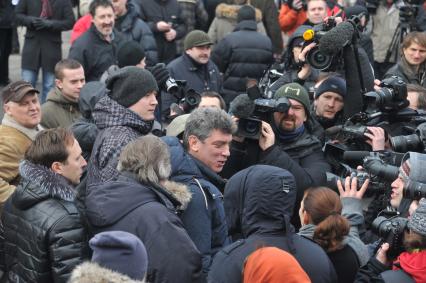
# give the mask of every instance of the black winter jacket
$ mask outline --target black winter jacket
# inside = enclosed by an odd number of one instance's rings
[[[272,246],[285,250],[293,255],[314,283],[324,282],[336,282],[336,273],[327,255],[317,244],[294,233],[294,229],[289,222],[295,203],[296,193],[294,178],[288,171],[275,167],[263,165],[257,165],[246,169],[233,176],[228,182],[225,189],[224,202],[229,234],[235,239],[241,239],[226,247],[216,254],[209,273],[208,282],[215,283],[225,282],[230,283],[242,282],[242,273],[245,260],[251,253],[260,247]]]
[[[174,198],[178,195],[185,195],[186,201],[190,198],[186,187],[175,183],[170,183],[163,188],[156,188],[138,183],[133,176],[127,173],[127,177],[121,174],[118,180],[104,183],[100,185],[94,185],[87,197],[87,209],[86,214],[96,233],[104,231],[112,231],[117,230],[129,232],[139,237],[146,247],[149,260],[147,275],[147,282],[200,282],[201,274],[201,256],[185,230],[181,221],[177,215],[177,206],[185,201]]]
[[[421,64],[417,73],[414,66],[410,66],[404,57],[402,57],[400,62],[396,64],[392,67],[386,72],[385,77],[386,78],[393,76],[397,76],[401,78],[405,82],[410,84],[414,84],[426,87],[426,63]]]
[[[115,28],[121,32],[126,40],[133,40],[137,42],[143,46],[145,51],[147,65],[150,66],[155,65],[158,61],[157,45],[152,32],[149,26],[143,21],[139,17],[139,8],[135,6],[134,2],[129,1],[127,4],[127,13],[115,21]]]
[[[248,79],[254,79],[258,80],[262,77],[263,73],[273,61],[272,44],[270,39],[266,36],[257,32],[257,25],[255,21],[242,21],[236,25],[235,31],[223,38],[214,48],[211,59],[215,62],[223,76],[223,87],[221,92],[225,100],[228,105],[237,95],[246,92]]]
[[[14,194],[7,201],[2,216],[2,222],[4,226],[4,241],[1,245],[3,249],[2,255],[7,276],[11,282],[41,282],[45,283],[54,282],[67,282],[73,268],[87,258],[87,242],[86,235],[80,220],[80,216],[74,203],[74,190],[65,178],[40,165],[36,165],[24,160],[20,165],[20,172],[22,179]]]
[[[86,81],[98,81],[106,70],[112,65],[117,65],[117,57],[116,57],[118,46],[125,41],[122,34],[115,30],[112,35],[113,39],[111,42],[106,41],[93,24],[85,33],[75,40],[70,49],[69,58],[77,60],[84,67]]]
[[[187,31],[181,15],[180,7],[177,0],[144,0],[139,2],[141,11],[140,16],[149,26],[154,35],[157,46],[159,62],[163,62],[167,64],[175,58],[177,54],[176,45],[176,40],[184,37]],[[164,32],[160,32],[157,28],[157,24],[159,21],[163,21],[167,23],[172,23],[176,33],[175,40],[170,42],[166,40]]]

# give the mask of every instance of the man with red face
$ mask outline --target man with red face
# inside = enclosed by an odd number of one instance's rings
[[[412,32],[405,37],[401,47],[401,61],[389,69],[385,76],[386,77],[394,76],[395,75],[402,78],[406,83],[414,84],[426,87],[426,34],[423,32]]]
[[[3,90],[2,95],[4,111],[4,116],[0,128],[0,214],[4,203],[13,192],[19,181],[19,173],[18,166],[20,161],[24,156],[25,151],[30,145],[41,128],[39,124],[41,120],[41,113],[38,95],[39,91],[33,88],[30,83],[23,81],[17,81],[6,86]]]

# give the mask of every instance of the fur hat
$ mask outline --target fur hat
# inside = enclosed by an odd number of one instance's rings
[[[297,83],[291,83],[284,85],[278,89],[275,93],[274,98],[278,99],[282,97],[286,97],[290,99],[293,99],[299,102],[303,105],[305,109],[306,115],[309,115],[310,103],[309,97],[308,93],[304,87]]]
[[[316,99],[321,95],[326,92],[332,92],[337,94],[344,98],[346,94],[347,89],[346,88],[346,82],[345,80],[341,78],[336,76],[332,76],[323,81],[315,92],[315,99]]]
[[[126,42],[120,46],[117,52],[117,56],[118,66],[121,68],[127,66],[135,66],[140,63],[140,62],[144,57],[145,59],[145,52],[143,47],[138,43],[132,40]]]
[[[116,72],[109,77],[106,82],[107,88],[111,91],[109,94],[110,97],[119,104],[127,108],[138,102],[144,96],[153,91],[159,91],[158,86],[156,81],[152,74],[148,71],[144,69],[137,67],[133,66],[129,66],[121,69]]]
[[[256,15],[255,10],[252,6],[248,5],[244,5],[238,10],[237,21],[238,23],[242,21],[247,20],[255,21],[256,19]]]
[[[101,266],[126,275],[135,280],[143,280],[147,271],[148,265],[148,259],[147,252],[144,245],[139,238],[127,232],[121,231],[110,231],[97,234],[89,241],[89,247],[93,250],[92,261],[97,263]]]
[[[213,44],[208,34],[203,31],[199,30],[194,30],[189,33],[186,36],[184,40],[184,50],[186,50],[199,46],[211,45]]]
[[[424,236],[426,236],[426,199],[421,199],[418,207],[409,220],[408,224],[408,228],[415,232]]]

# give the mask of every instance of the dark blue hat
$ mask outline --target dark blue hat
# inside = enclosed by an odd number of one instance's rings
[[[339,77],[334,76],[328,78],[322,82],[315,92],[314,96],[316,100],[321,94],[322,94],[326,92],[331,92],[336,93],[343,97],[345,97],[346,93],[346,81],[343,79]]]

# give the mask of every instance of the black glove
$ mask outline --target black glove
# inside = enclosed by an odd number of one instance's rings
[[[38,30],[49,29],[52,27],[53,23],[49,20],[44,19],[40,18],[35,18],[31,23],[34,28],[34,29]]]
[[[163,88],[164,85],[170,76],[170,74],[164,63],[159,63],[154,66],[146,69],[152,73],[152,74],[156,80],[159,88]]]

